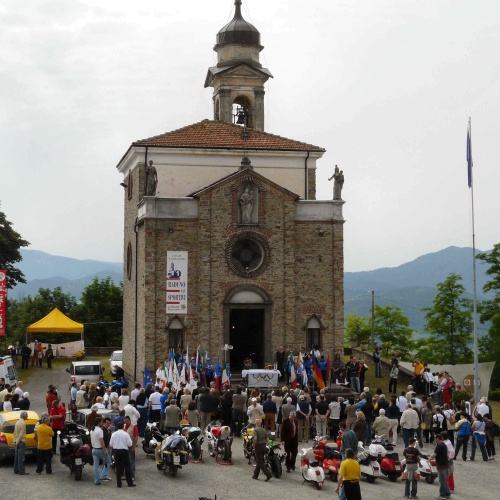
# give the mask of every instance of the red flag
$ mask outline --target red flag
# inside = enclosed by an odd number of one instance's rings
[[[325,384],[318,362],[318,360],[313,350],[312,354],[313,358],[313,366],[314,368],[313,373],[313,377],[316,383],[320,389],[324,389],[325,388]]]
[[[7,288],[7,281],[6,270],[0,270],[0,337],[6,337],[6,310]]]

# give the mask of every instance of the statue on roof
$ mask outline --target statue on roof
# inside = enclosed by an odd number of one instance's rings
[[[329,181],[333,179],[334,180],[333,193],[333,199],[336,200],[341,200],[341,192],[343,187],[344,181],[344,175],[342,170],[339,170],[338,166],[336,164],[334,174],[327,180]]]
[[[149,165],[146,166],[146,173],[145,192],[145,196],[155,196],[156,194],[157,185],[158,181],[156,168],[153,166],[153,162],[154,161],[150,160]]]

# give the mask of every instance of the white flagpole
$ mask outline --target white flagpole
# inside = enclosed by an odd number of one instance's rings
[[[477,297],[476,274],[476,260],[475,237],[474,211],[473,166],[471,140],[471,119],[469,116],[468,133],[468,166],[470,178],[471,202],[472,224],[473,259],[473,325],[474,375],[474,401],[476,405],[479,401],[479,381],[478,358],[478,345],[477,322]]]

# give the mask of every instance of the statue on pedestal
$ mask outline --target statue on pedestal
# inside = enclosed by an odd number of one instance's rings
[[[155,196],[156,194],[157,185],[158,181],[156,168],[153,166],[153,162],[154,161],[150,160],[149,165],[146,166],[146,171],[145,192],[145,196]]]
[[[344,175],[342,170],[339,170],[338,166],[336,164],[334,174],[328,179],[329,181],[333,179],[334,180],[333,195],[333,199],[336,200],[341,200],[341,192],[343,187],[344,181]]]
[[[247,184],[244,189],[244,192],[240,195],[239,201],[241,209],[241,223],[252,223],[251,217],[253,209],[253,195],[251,191],[251,188],[249,184]]]

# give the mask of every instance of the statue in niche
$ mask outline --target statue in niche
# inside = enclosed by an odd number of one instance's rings
[[[250,184],[247,184],[244,189],[244,190],[239,199],[239,203],[241,208],[241,223],[252,223],[251,217],[253,209],[254,196],[253,195]]]
[[[145,196],[155,196],[156,194],[157,185],[158,181],[156,168],[153,166],[153,162],[154,161],[150,160],[149,165],[146,166],[146,173],[145,192]]]
[[[333,179],[334,180],[333,193],[333,199],[336,200],[341,200],[341,192],[343,187],[344,181],[344,175],[342,170],[339,170],[338,166],[336,164],[334,174],[327,180],[329,181]]]

